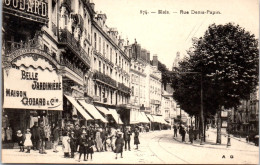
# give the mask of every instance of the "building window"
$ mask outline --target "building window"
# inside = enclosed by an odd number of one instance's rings
[[[94,88],[95,92],[95,96],[97,96],[97,85],[94,86],[95,90]]]
[[[96,41],[97,39],[96,33],[94,33],[94,47],[96,50],[97,44],[96,42],[98,41]]]
[[[95,68],[96,66],[96,58],[94,58],[94,69],[97,69]]]
[[[109,45],[107,45],[107,50],[106,51],[107,53],[105,54],[109,55]]]
[[[103,40],[103,55],[104,57],[106,53],[105,50],[105,42]]]
[[[101,37],[99,37],[99,51],[101,54]]]
[[[116,63],[117,65],[117,60],[118,56],[117,58],[117,52],[116,55]]]
[[[99,61],[99,72],[101,72],[101,61]]]
[[[110,61],[112,61],[112,48],[110,48]]]
[[[111,90],[111,96],[110,94],[111,99],[109,100],[111,100],[111,104],[113,104],[113,92]]]
[[[105,71],[106,69],[105,64],[103,64],[103,72],[105,75]]]
[[[121,56],[119,56],[119,65],[121,68]]]
[[[110,76],[112,76],[112,69],[110,67]]]

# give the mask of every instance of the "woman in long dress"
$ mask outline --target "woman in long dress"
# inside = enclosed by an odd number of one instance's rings
[[[31,139],[32,134],[30,133],[30,129],[27,129],[27,131],[25,135],[25,137],[24,146],[27,147],[27,152],[25,153],[30,153],[30,149],[33,145]]]
[[[103,147],[102,145],[102,141],[99,130],[97,133],[96,131],[96,137],[95,141],[96,139],[97,152],[101,151],[102,147]]]
[[[118,134],[117,138],[115,142],[115,148],[116,146],[115,151],[116,155],[115,159],[117,159],[117,156],[119,152],[121,154],[121,158],[123,158],[123,153],[124,139],[122,138],[122,134],[124,133],[121,132],[116,133]]]
[[[134,137],[134,145],[136,145],[136,149],[138,149],[138,144],[140,144],[139,137],[139,132],[137,127],[135,128]]]

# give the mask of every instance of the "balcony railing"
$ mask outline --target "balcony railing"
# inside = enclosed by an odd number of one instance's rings
[[[103,82],[112,86],[116,88],[117,84],[115,80],[114,80],[110,77],[100,72],[95,72],[93,76],[93,79],[95,79]]]
[[[73,34],[72,34],[66,29],[60,29],[59,32],[60,33],[59,36],[59,42],[62,44],[66,44],[72,51],[76,53],[81,60],[89,67],[90,67],[90,58],[86,51],[82,48],[79,42],[80,41],[78,41],[74,38]]]
[[[83,77],[84,74],[82,70],[75,66],[76,65],[70,62],[70,61],[65,58],[65,60],[64,58],[61,62],[61,64],[67,67],[73,71],[74,72],[81,77]]]
[[[10,53],[16,50],[24,48],[34,48],[39,47],[38,41],[35,37],[34,39],[31,39],[25,42],[23,41],[18,42],[10,41],[5,41],[5,43],[3,49],[5,53],[6,54]]]
[[[126,93],[130,93],[131,92],[130,88],[126,86],[122,83],[118,83],[118,90],[122,91]]]

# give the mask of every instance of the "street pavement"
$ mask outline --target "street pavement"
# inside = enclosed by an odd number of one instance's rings
[[[211,130],[207,131],[208,136],[207,141],[204,145],[200,145],[198,139],[192,146],[188,141],[188,135],[186,135],[186,143],[182,143],[179,134],[177,138],[173,138],[173,130],[168,130],[156,131],[145,133],[140,133],[140,143],[138,151],[133,144],[133,135],[131,142],[132,151],[124,151],[121,159],[119,154],[117,159],[115,159],[115,155],[112,151],[106,152],[95,152],[93,155],[93,160],[84,161],[78,162],[78,154],[76,154],[75,158],[64,158],[61,146],[58,147],[59,152],[55,153],[51,150],[47,150],[47,154],[40,154],[36,151],[32,151],[30,154],[26,153],[22,153],[17,149],[2,149],[2,162],[5,163],[67,163],[76,164],[81,163],[85,164],[102,163],[113,163],[120,164],[118,163],[131,164],[166,164],[216,164],[258,164],[259,160],[259,147],[234,139],[231,139],[231,146],[226,148],[226,137],[222,136],[222,145],[215,145],[216,135],[215,130]]]

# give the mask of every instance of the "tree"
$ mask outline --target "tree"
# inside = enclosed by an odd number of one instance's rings
[[[167,67],[164,65],[166,64],[164,64],[159,61],[158,62],[158,70],[161,71],[162,75],[162,83],[165,90],[167,83],[169,83],[171,78],[170,79],[171,74],[171,70],[170,72]]]
[[[230,23],[223,25],[217,25],[213,24],[209,26],[203,37],[200,38],[193,43],[193,52],[188,52],[189,56],[188,63],[189,63],[188,71],[201,72],[203,77],[203,90],[204,94],[203,99],[205,109],[213,114],[213,113],[218,112],[218,116],[222,107],[227,108],[237,107],[240,103],[240,99],[248,99],[250,93],[254,92],[258,83],[258,60],[259,52],[257,47],[258,43],[254,35],[237,25]],[[217,143],[221,143],[220,132],[221,121],[218,119],[218,128]]]

